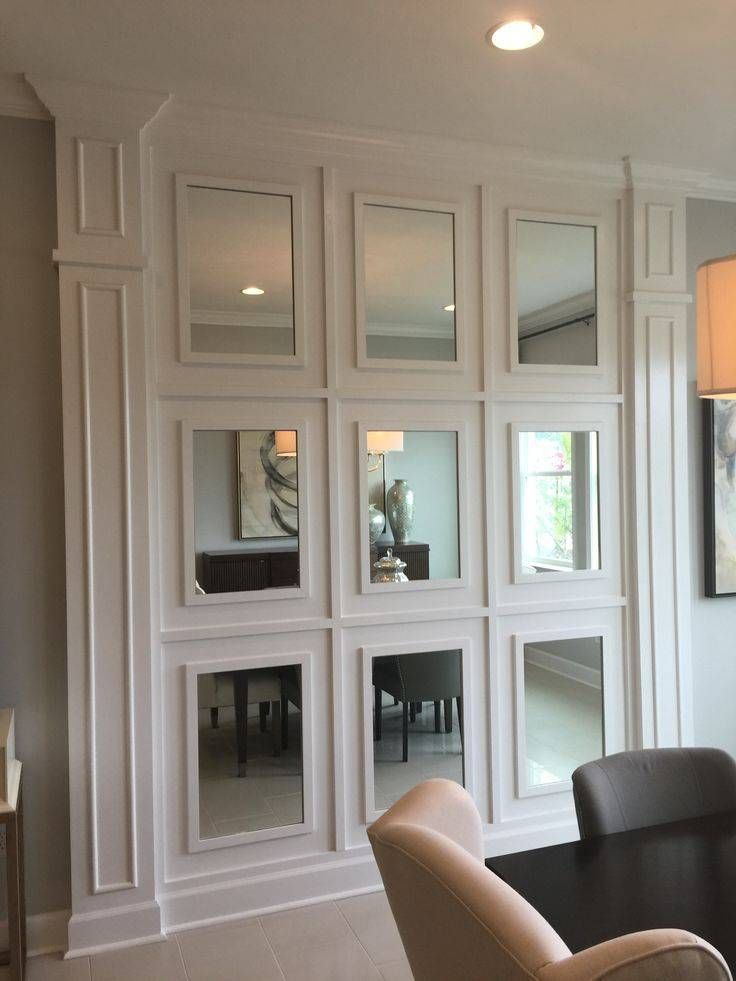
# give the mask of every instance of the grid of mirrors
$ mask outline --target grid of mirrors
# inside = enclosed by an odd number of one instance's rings
[[[260,668],[199,674],[197,678],[198,724],[198,770],[200,839],[206,839],[301,824],[304,818],[302,731],[302,694],[301,665],[294,664],[270,668]]]
[[[600,569],[599,484],[599,440],[597,431],[520,431],[518,435],[519,498],[518,507],[521,556],[520,570],[521,576]]]
[[[596,265],[596,226],[526,219],[516,219],[516,324],[519,364],[536,364],[594,366],[598,363]]]
[[[376,583],[458,579],[460,575],[458,496],[458,434],[454,431],[368,431],[366,437],[364,474],[367,485],[368,512],[366,516],[369,545],[369,579]]]
[[[540,640],[523,644],[523,663],[524,742],[526,757],[523,762],[526,787],[532,789],[569,781],[574,770],[582,764],[600,758],[604,753],[603,662],[602,640],[600,636],[555,640]]]
[[[212,354],[263,355],[295,355],[293,241],[293,201],[290,195],[188,185],[186,191],[190,340],[192,352]]]
[[[199,594],[222,593],[300,586],[298,487],[298,440],[296,430],[198,430],[193,433],[195,592]]]
[[[415,785],[428,778],[443,777],[464,784],[462,650],[446,650],[373,657],[371,661],[371,679],[373,687],[373,761],[375,810],[386,809]]]
[[[457,361],[455,273],[455,219],[452,213],[367,203],[362,203],[362,240],[365,346],[368,359]]]

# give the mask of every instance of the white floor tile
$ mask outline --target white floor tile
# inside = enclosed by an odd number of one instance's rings
[[[243,923],[202,930],[183,932],[177,936],[182,953],[189,981],[282,981],[283,976],[260,923],[255,919]]]
[[[384,981],[414,981],[413,975],[409,966],[409,962],[405,959],[381,966],[380,971]]]
[[[91,981],[187,981],[181,954],[176,939],[170,938],[163,942],[141,945],[91,956]]]
[[[405,958],[404,948],[385,894],[383,891],[349,898],[338,902],[338,906],[365,949],[375,964],[380,965]]]
[[[292,947],[279,953],[278,960],[287,981],[380,981],[381,975],[355,937],[351,934],[338,940],[317,946],[310,946],[306,948]]]
[[[268,915],[261,918],[261,923],[279,961],[282,953],[296,949],[298,953],[303,953],[306,948],[320,945],[331,944],[346,937],[352,937],[350,927],[336,905],[330,902]]]
[[[26,969],[26,981],[90,981],[90,963],[87,957],[64,960],[62,953],[33,957],[28,959]],[[5,975],[0,972],[0,981],[5,981]]]

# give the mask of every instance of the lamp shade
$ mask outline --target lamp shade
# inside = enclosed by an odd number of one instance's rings
[[[284,431],[275,431],[275,443],[276,455],[279,457],[297,457],[297,432],[294,430],[286,430]]]
[[[697,313],[697,395],[704,398],[736,399],[736,254],[704,262],[697,270],[696,293]]]
[[[384,454],[387,452],[399,452],[403,451],[403,437],[404,435],[402,431],[367,431],[367,450],[369,454]]]

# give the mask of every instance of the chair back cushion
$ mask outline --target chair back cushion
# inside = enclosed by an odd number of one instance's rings
[[[481,822],[473,801],[463,788],[449,780],[429,780],[415,787],[370,827],[368,832],[390,904],[416,981],[445,981],[449,978],[461,978],[465,981],[487,981],[491,978],[506,981],[527,981],[545,964],[570,956],[569,950],[549,924],[520,896],[486,868],[483,862]]]
[[[736,761],[722,750],[707,748],[668,748],[618,753],[584,765],[574,772],[572,778],[575,803],[581,837],[586,838],[686,819],[736,809]]]

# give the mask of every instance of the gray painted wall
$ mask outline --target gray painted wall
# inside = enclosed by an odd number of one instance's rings
[[[48,123],[0,116],[0,329],[2,336],[0,415],[2,422],[2,487],[0,570],[0,618],[2,642],[0,657],[0,705],[16,707],[17,752],[24,765],[27,900],[29,914],[69,908],[69,850],[64,522],[58,285],[50,254],[56,243],[55,180],[52,126]]]
[[[688,404],[688,437],[689,475],[683,474],[681,479],[690,481],[690,503],[692,587],[692,623],[695,744],[719,746],[736,756],[736,714],[733,709],[736,695],[736,597],[705,598],[703,584],[703,519],[702,420],[703,404],[696,393],[695,303],[688,310],[688,347],[689,369]],[[695,270],[705,260],[736,251],[736,204],[692,199],[687,205],[688,261],[688,291],[695,295]]]

